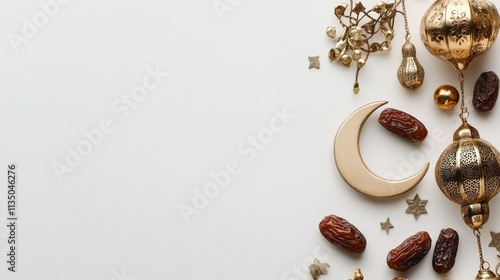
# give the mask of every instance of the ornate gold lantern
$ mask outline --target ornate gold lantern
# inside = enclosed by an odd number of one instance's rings
[[[440,157],[436,165],[435,175],[437,183],[442,192],[452,201],[461,205],[461,213],[464,221],[472,230],[481,228],[487,221],[489,217],[489,208],[488,201],[500,191],[500,156],[497,150],[490,144],[484,140],[480,139],[478,131],[467,123],[463,123],[454,134],[453,138],[454,142],[446,148]]]
[[[468,112],[464,96],[464,71],[474,58],[490,49],[497,37],[500,25],[499,14],[495,6],[487,0],[439,0],[434,2],[424,15],[421,24],[420,33],[422,41],[431,54],[443,60],[450,62],[459,73],[459,77],[461,96],[461,111],[460,116],[462,123],[455,133],[453,138],[454,142],[442,153],[436,165],[435,174],[437,183],[442,192],[452,201],[461,205],[461,212],[463,220],[472,230],[477,239],[480,261],[479,271],[475,279],[500,279],[489,268],[489,264],[483,258],[479,230],[487,221],[489,217],[489,200],[498,193],[500,185],[500,157],[498,151],[490,144],[479,137],[478,131],[467,123]]]
[[[438,0],[432,4],[422,18],[420,34],[422,41],[430,53],[439,58],[450,62],[458,71],[467,69],[468,65],[474,58],[490,49],[497,36],[500,24],[499,14],[496,8],[491,2],[484,0]]]

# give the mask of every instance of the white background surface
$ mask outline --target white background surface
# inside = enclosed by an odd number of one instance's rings
[[[455,268],[444,277],[433,272],[431,264],[432,252],[418,265],[404,275],[411,279],[474,279],[478,265],[475,238],[461,220],[458,206],[448,201],[437,188],[433,174],[434,164],[459,124],[458,107],[449,113],[436,108],[431,97],[436,87],[443,84],[457,84],[457,74],[450,65],[429,55],[419,39],[420,18],[432,1],[408,1],[410,28],[420,61],[426,69],[425,84],[415,93],[401,88],[396,77],[404,35],[402,17],[398,18],[392,53],[372,55],[360,75],[361,91],[357,96],[351,92],[355,69],[328,63],[327,53],[335,44],[323,34],[327,25],[340,27],[332,13],[337,1],[233,1],[232,9],[219,16],[212,0],[168,1],[120,1],[70,0],[18,48],[18,53],[8,39],[11,32],[20,35],[27,21],[42,10],[37,1],[1,1],[0,6],[0,93],[0,173],[11,161],[19,164],[18,235],[18,273],[8,272],[5,260],[7,227],[0,227],[0,279],[281,279],[309,279],[306,268],[315,256],[331,264],[330,272],[320,279],[349,279],[358,266],[367,279],[389,279],[400,274],[389,269],[385,262],[387,252],[418,231],[427,230],[435,243],[440,230],[450,226],[459,232],[461,240]],[[352,190],[339,176],[332,155],[332,143],[338,126],[356,108],[377,100],[388,100],[389,105],[418,117],[429,129],[429,137],[421,144],[412,144],[386,131],[377,122],[378,110],[367,122],[361,136],[361,150],[367,165],[378,175],[404,177],[419,170],[427,160],[432,166],[421,184],[411,192],[392,199],[371,199]],[[368,245],[363,255],[354,257],[328,244],[318,231],[318,222],[328,214],[340,215],[356,225],[367,237]],[[474,61],[466,74],[467,101],[472,113],[468,121],[479,130],[483,138],[500,147],[498,127],[499,109],[480,115],[471,106],[472,87],[479,73],[489,70],[497,71],[498,44],[488,53]],[[214,180],[208,174],[223,171],[229,162],[238,163],[240,172],[187,223],[178,209],[182,205],[192,206],[195,193]],[[59,181],[53,168],[54,162],[65,164],[69,149],[74,149],[86,139],[82,131],[96,130],[103,119],[109,119],[114,129]],[[113,108],[147,77],[147,66],[170,74],[125,116]],[[251,158],[248,140],[266,129],[276,110],[285,111],[296,116]],[[494,267],[498,260],[495,249],[488,246],[491,231],[500,232],[500,201],[496,198],[491,201],[491,219],[482,232],[485,257]],[[417,220],[406,212],[406,200],[418,192],[422,199],[428,199],[427,212]],[[308,69],[308,56],[320,55],[321,70]],[[6,217],[6,183],[1,183],[0,208]],[[387,235],[378,225],[389,216],[395,228]],[[363,1],[368,8],[376,1]]]

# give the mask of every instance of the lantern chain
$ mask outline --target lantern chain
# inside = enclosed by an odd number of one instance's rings
[[[405,36],[406,41],[410,41],[411,36],[409,28],[408,20],[407,15],[405,4],[405,0],[401,0],[402,10],[404,21],[406,35]]]
[[[483,252],[481,242],[481,238],[480,240],[481,235],[480,231],[478,229],[474,229],[472,233],[476,236],[478,249],[479,253],[480,263],[480,270],[482,269],[484,270],[489,269],[490,265],[487,261],[484,260],[483,256]]]
[[[465,80],[463,71],[460,71],[458,78],[460,83],[461,99],[461,107],[460,105],[461,110],[460,117],[463,122],[466,123],[469,115],[468,109],[465,103],[464,81]]]

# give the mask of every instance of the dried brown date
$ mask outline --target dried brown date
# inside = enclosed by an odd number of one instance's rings
[[[450,271],[454,265],[459,243],[459,237],[457,232],[450,228],[442,229],[436,243],[433,254],[433,259],[432,263],[434,271],[438,273],[442,274],[446,273]]]
[[[481,112],[486,112],[491,110],[495,105],[498,96],[499,90],[499,79],[497,75],[492,71],[488,71],[481,74],[476,81],[473,94],[473,105],[475,109]]]
[[[326,216],[320,223],[319,228],[321,233],[328,241],[334,245],[338,246],[347,251],[351,253],[361,253],[365,251],[366,245],[366,240],[364,236],[356,227],[346,220],[340,217],[333,215]]]
[[[430,249],[431,245],[431,239],[428,233],[424,231],[421,231],[403,241],[403,243],[398,246],[390,251],[387,256],[387,263],[390,268],[401,272],[406,271],[418,263],[426,256]]]
[[[427,136],[428,132],[424,125],[420,121],[414,117],[402,111],[395,109],[391,108],[387,108],[381,112],[378,121],[382,126],[388,130],[405,138],[413,142],[419,142],[424,140]]]

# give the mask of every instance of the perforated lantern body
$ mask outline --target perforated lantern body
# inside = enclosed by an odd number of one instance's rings
[[[442,192],[452,201],[461,205],[461,212],[464,222],[473,229],[481,228],[484,223],[486,223],[489,217],[489,208],[488,201],[499,192],[500,180],[500,157],[498,151],[489,143],[481,139],[477,130],[468,124],[464,122],[456,131],[453,138],[454,142],[446,148],[440,157],[436,165],[435,174],[437,183]]]
[[[430,53],[439,58],[450,62],[458,70],[465,70],[470,62],[477,56],[487,51],[493,44],[497,37],[500,25],[500,19],[499,14],[495,6],[490,1],[484,0],[437,0],[431,6],[424,15],[421,22],[420,35],[422,41]]]

